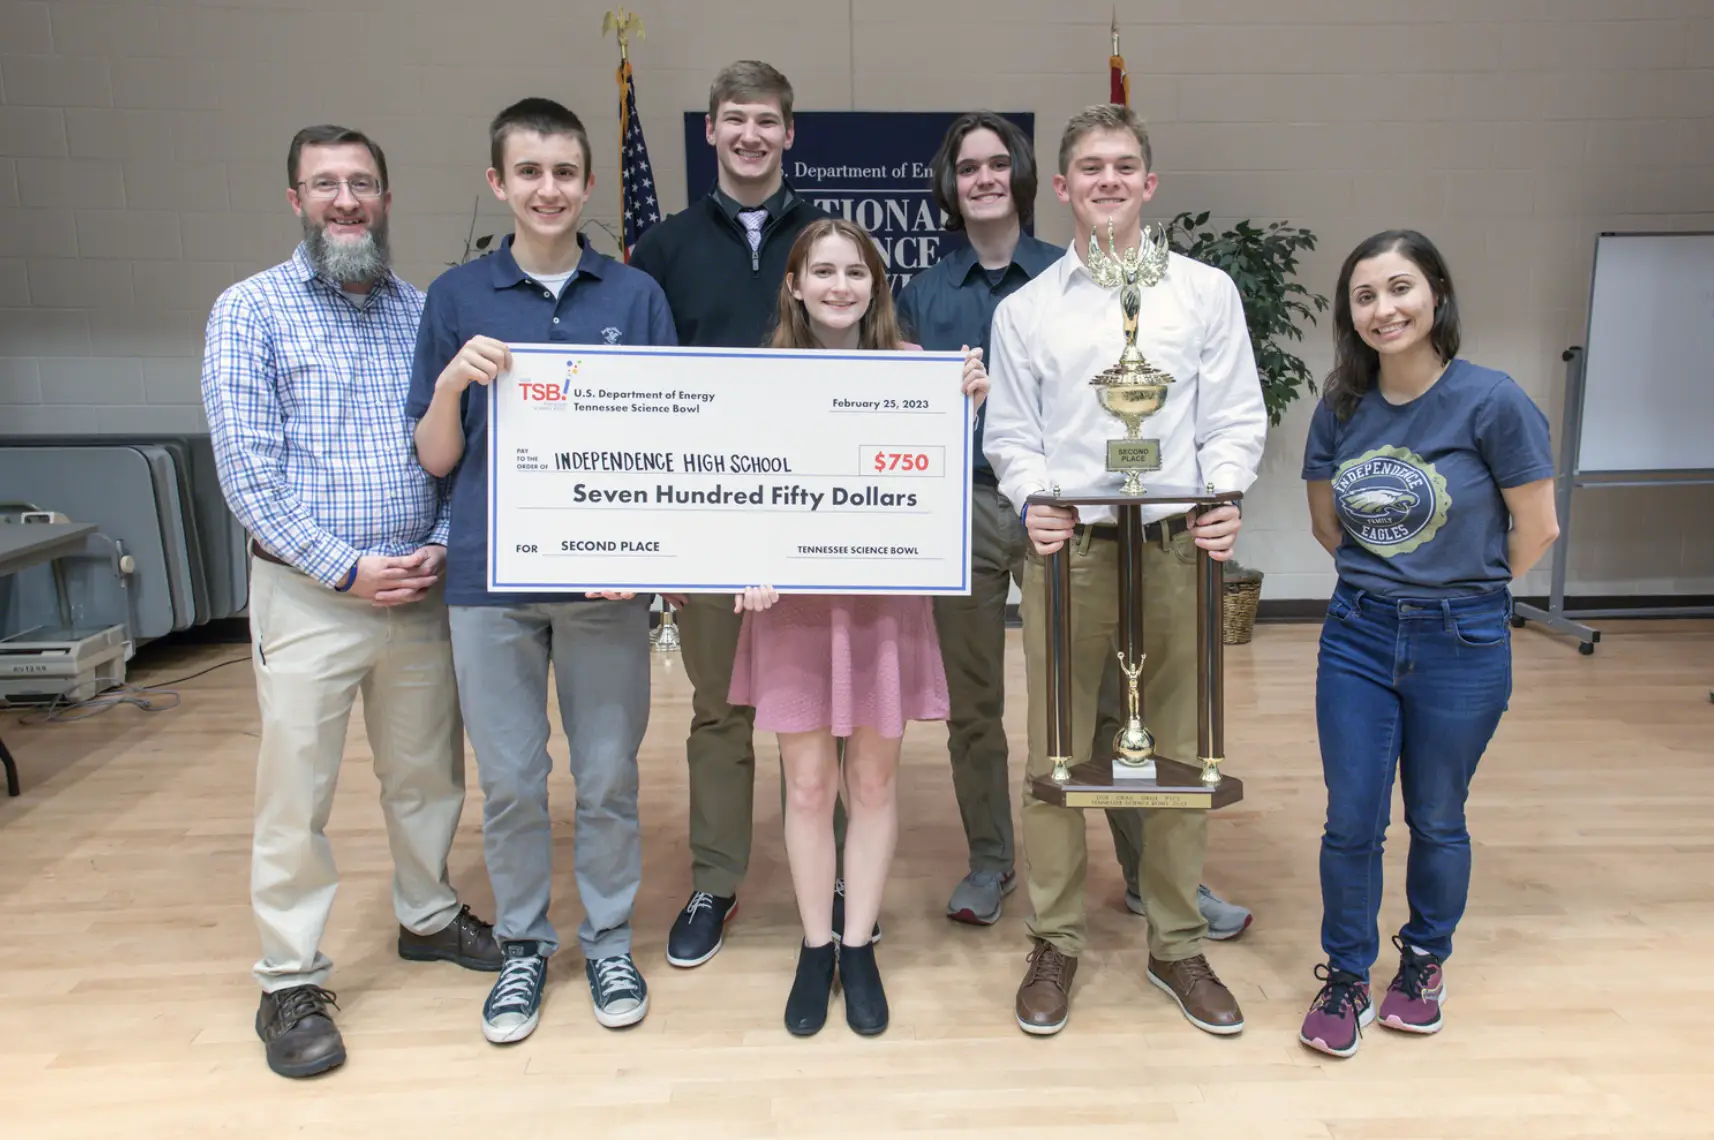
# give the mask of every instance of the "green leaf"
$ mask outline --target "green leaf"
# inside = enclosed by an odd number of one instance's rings
[[[1310,291],[1294,278],[1298,270],[1297,250],[1315,250],[1318,236],[1281,219],[1259,226],[1246,219],[1219,233],[1203,229],[1212,214],[1206,211],[1194,214],[1187,211],[1177,214],[1169,226],[1169,241],[1180,253],[1227,272],[1239,291],[1271,423],[1278,427],[1286,408],[1305,389],[1312,393],[1318,390],[1306,364],[1278,343],[1305,340],[1298,320],[1316,324],[1315,313],[1329,309],[1328,298]]]

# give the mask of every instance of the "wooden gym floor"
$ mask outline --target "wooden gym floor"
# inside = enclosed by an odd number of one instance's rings
[[[1229,770],[1245,778],[1248,800],[1214,817],[1207,881],[1257,912],[1252,930],[1209,954],[1244,1005],[1249,1028],[1236,1040],[1204,1036],[1144,980],[1143,921],[1127,914],[1105,825],[1090,820],[1092,949],[1081,966],[1068,1030],[1039,1041],[1017,1031],[1010,1009],[1026,951],[1021,888],[994,929],[953,925],[942,916],[946,896],[966,867],[940,725],[914,725],[906,744],[901,835],[879,952],[894,1014],[888,1034],[868,1041],[847,1031],[837,999],[828,1029],[802,1042],[780,1026],[798,932],[780,835],[776,746],[760,737],[753,865],[725,949],[704,968],[680,972],[664,963],[665,931],[688,892],[683,747],[689,689],[676,658],[656,659],[654,717],[644,748],[645,878],[636,920],[637,953],[652,990],[652,1013],[640,1027],[615,1034],[594,1024],[572,933],[580,917],[571,870],[570,777],[556,772],[556,923],[573,947],[554,959],[542,1025],[526,1043],[501,1049],[482,1041],[477,1017],[491,977],[396,958],[387,851],[361,721],[355,721],[330,830],[343,879],[327,940],[350,1058],[345,1068],[309,1083],[272,1076],[253,1031],[255,937],[246,897],[257,711],[247,661],[180,685],[181,706],[151,715],[123,706],[82,722],[30,726],[8,713],[0,725],[24,772],[24,797],[0,803],[0,1129],[21,1140],[79,1137],[671,1136],[675,1138],[853,1136],[1366,1138],[1714,1136],[1707,1095],[1714,1043],[1714,628],[1707,623],[1610,623],[1594,658],[1534,629],[1518,632],[1513,706],[1479,774],[1469,811],[1476,850],[1472,899],[1449,970],[1448,1028],[1424,1040],[1372,1029],[1357,1057],[1340,1063],[1300,1047],[1295,1030],[1318,983],[1317,849],[1324,798],[1312,718],[1316,626],[1262,626],[1252,645],[1229,649]],[[480,801],[471,760],[471,792],[453,859],[455,882],[484,918],[493,915],[479,844]],[[243,645],[152,653],[132,681],[165,681],[246,652]],[[1382,935],[1403,921],[1404,824],[1395,806]],[[1015,631],[1009,646],[1014,772],[1022,765],[1022,662]],[[1377,968],[1381,985],[1392,971],[1390,945]]]

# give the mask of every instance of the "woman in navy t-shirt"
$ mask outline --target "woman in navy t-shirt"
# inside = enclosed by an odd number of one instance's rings
[[[1303,469],[1315,537],[1334,555],[1339,578],[1321,635],[1317,681],[1317,722],[1329,802],[1320,858],[1325,964],[1316,968],[1323,985],[1299,1032],[1304,1044],[1335,1056],[1352,1056],[1375,1012],[1368,973],[1378,954],[1383,849],[1396,767],[1401,782],[1410,842],[1405,888],[1410,917],[1393,940],[1402,962],[1378,1008],[1383,1026],[1429,1034],[1440,1029],[1445,961],[1468,895],[1471,858],[1464,808],[1472,777],[1511,693],[1510,583],[1533,565],[1557,537],[1549,431],[1543,414],[1509,376],[1457,358],[1460,336],[1455,294],[1443,260],[1430,241],[1412,230],[1371,236],[1351,253],[1341,269],[1335,299],[1335,362],[1309,432]]]

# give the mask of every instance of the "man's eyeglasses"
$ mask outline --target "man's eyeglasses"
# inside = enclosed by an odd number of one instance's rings
[[[354,196],[360,199],[372,199],[380,196],[383,189],[379,180],[366,176],[360,176],[344,180],[327,177],[321,177],[298,183],[306,192],[309,197],[314,199],[329,200],[338,197],[341,186],[348,187]]]

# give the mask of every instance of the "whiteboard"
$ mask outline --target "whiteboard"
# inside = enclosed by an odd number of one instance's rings
[[[1577,469],[1577,473],[1714,471],[1714,234],[1606,234],[1598,237],[1589,312]]]

